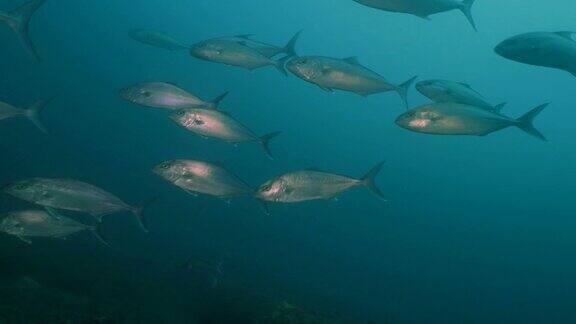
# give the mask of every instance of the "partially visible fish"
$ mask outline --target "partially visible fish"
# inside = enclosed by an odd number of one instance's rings
[[[217,38],[204,41],[196,44],[191,47],[190,52],[192,56],[202,60],[233,66],[244,68],[250,71],[267,66],[273,66],[284,75],[287,75],[284,65],[290,56],[287,56],[278,60],[274,60],[260,53],[258,49],[251,48],[247,41],[238,41],[234,39],[229,39]]]
[[[332,92],[335,89],[353,92],[362,96],[368,96],[373,94],[391,91],[396,91],[400,96],[406,108],[408,107],[408,102],[407,98],[408,90],[416,78],[415,77],[402,84],[398,85],[392,84],[380,75],[361,65],[355,57],[341,59],[319,56],[306,56],[302,57],[297,57],[288,62],[287,67],[293,74],[306,81],[315,84],[324,90]]]
[[[21,42],[27,51],[35,60],[39,61],[40,59],[36,49],[29,35],[29,27],[30,21],[34,13],[44,4],[46,0],[32,0],[22,5],[16,9],[8,12],[0,12],[0,22],[6,23],[18,36]]]
[[[68,179],[40,178],[32,178],[11,183],[3,187],[2,192],[23,200],[42,206],[58,209],[87,213],[96,218],[98,222],[102,222],[102,218],[107,215],[125,211],[132,212],[137,218],[141,227],[144,231],[148,232],[144,215],[144,210],[149,201],[139,206],[132,206],[127,204],[117,197],[110,193],[104,190],[94,186],[80,181]]]
[[[423,95],[435,102],[451,102],[486,108],[494,110],[499,113],[505,104],[494,106],[485,100],[483,96],[471,87],[470,85],[463,83],[451,81],[434,79],[435,80],[427,80],[416,83],[416,89]]]
[[[296,56],[295,46],[302,31],[296,33],[284,47],[280,47],[262,42],[258,41],[252,39],[251,35],[239,35],[231,37],[223,37],[219,39],[226,40],[230,40],[240,44],[256,50],[261,54],[269,58],[271,58],[281,54],[285,54],[289,56]]]
[[[224,168],[215,164],[202,161],[192,160],[172,160],[163,162],[153,168],[153,172],[166,180],[176,186],[191,194],[205,194],[215,196],[221,198],[228,198],[244,196],[249,196],[253,191],[249,186],[235,175]]]
[[[122,98],[133,103],[148,107],[169,109],[170,110],[176,110],[184,108],[196,108],[217,109],[222,100],[227,96],[228,92],[221,95],[211,101],[205,101],[197,96],[180,88],[177,85],[165,82],[143,82],[127,87],[120,92]]]
[[[517,119],[510,118],[485,107],[478,107],[456,103],[431,103],[411,110],[403,114],[397,118],[396,123],[400,126],[411,131],[421,133],[439,135],[468,135],[485,136],[494,132],[510,127],[517,127],[529,134],[539,139],[546,141],[546,139],[533,125],[533,119],[543,111],[547,104],[539,106]]]
[[[287,173],[268,181],[259,187],[255,194],[255,197],[266,202],[291,203],[322,199],[330,199],[353,187],[362,186],[366,187],[379,198],[384,199],[384,195],[376,185],[375,180],[383,165],[383,161],[369,171],[365,176],[360,179],[352,178],[347,176],[324,172],[316,170],[304,170]]]
[[[141,43],[154,47],[165,49],[171,51],[179,51],[188,50],[190,46],[185,45],[171,36],[165,33],[160,31],[141,29],[137,29],[129,32],[129,36],[133,39]]]
[[[0,102],[0,121],[6,119],[17,117],[25,117],[29,119],[38,129],[47,134],[47,131],[40,119],[39,115],[41,111],[51,100],[43,100],[37,102],[28,109],[24,109],[18,108],[4,102]]]
[[[576,32],[565,31],[559,32],[536,32],[523,34],[512,37],[502,42],[495,47],[495,52],[501,56],[510,60],[531,65],[553,68],[563,70],[576,76]]]
[[[280,132],[275,132],[262,136],[258,136],[248,128],[227,114],[222,111],[197,108],[180,109],[169,117],[180,126],[201,136],[220,139],[233,144],[249,142],[255,142],[260,144],[263,148],[268,156],[272,158],[271,152],[269,148],[269,141],[280,134]]]
[[[46,238],[59,238],[63,239],[74,234],[85,231],[90,231],[102,242],[108,245],[99,232],[97,226],[89,226],[58,214],[54,211],[34,210],[24,210],[11,212],[0,215],[0,232],[15,236],[27,243],[31,243],[31,238],[41,237]]]
[[[424,19],[428,20],[430,15],[457,9],[461,11],[466,17],[474,29],[477,30],[471,11],[472,6],[476,0],[464,0],[460,2],[455,0],[354,0],[354,1],[369,7],[386,11],[411,14]]]

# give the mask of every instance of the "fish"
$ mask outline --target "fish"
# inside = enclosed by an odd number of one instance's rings
[[[399,85],[392,84],[380,75],[361,65],[356,57],[352,57],[341,59],[319,56],[305,56],[293,58],[289,61],[286,68],[295,75],[303,80],[316,85],[325,91],[332,92],[336,89],[352,92],[362,96],[368,96],[373,94],[391,91],[395,91],[400,95],[405,107],[409,107],[407,98],[408,90],[417,77],[415,77]]]
[[[434,79],[418,82],[416,85],[416,89],[423,95],[435,102],[451,102],[458,103],[490,109],[500,112],[505,105],[504,103],[494,106],[485,100],[483,96],[475,90],[469,84],[445,80]]]
[[[262,42],[258,41],[252,39],[252,35],[238,35],[230,37],[223,37],[219,39],[226,40],[235,42],[253,49],[257,51],[261,54],[268,58],[272,58],[278,55],[283,54],[290,56],[297,56],[296,52],[295,47],[298,40],[302,32],[300,31],[294,35],[284,47],[280,47]]]
[[[102,189],[87,183],[71,179],[51,178],[31,178],[10,183],[4,186],[1,191],[4,193],[25,201],[38,205],[55,209],[72,211],[90,214],[101,224],[104,216],[124,211],[128,211],[134,214],[137,218],[139,225],[145,232],[149,232],[144,215],[145,208],[155,200],[151,199],[138,206],[133,206],[129,205],[114,195]]]
[[[197,134],[203,137],[216,138],[234,144],[249,142],[255,142],[260,144],[269,158],[274,159],[269,147],[269,142],[274,138],[281,134],[281,132],[275,132],[267,134],[263,136],[257,136],[255,133],[226,113],[216,110],[197,108],[185,108],[177,111],[170,115],[170,119],[183,128],[189,131]]]
[[[63,239],[80,232],[89,231],[107,246],[108,244],[101,235],[98,226],[89,226],[59,214],[53,210],[48,211],[42,210],[23,210],[10,212],[0,215],[0,232],[17,237],[26,243],[31,244],[31,238],[58,238]]]
[[[247,184],[223,167],[209,162],[194,160],[170,160],[160,163],[152,169],[154,173],[176,186],[191,194],[195,195],[199,193],[214,196],[221,198],[229,198],[245,196],[250,196],[253,191]]]
[[[188,50],[190,46],[185,45],[171,36],[163,32],[154,30],[140,29],[130,30],[129,35],[132,39],[144,44],[154,47],[163,49],[171,51],[181,51]]]
[[[295,203],[314,200],[329,199],[334,198],[343,192],[355,187],[362,186],[366,187],[374,194],[381,199],[385,200],[384,193],[376,186],[376,177],[381,170],[384,162],[380,162],[369,171],[362,178],[358,179],[342,175],[312,169],[289,172],[269,180],[260,186],[255,192],[254,197],[264,202],[287,203]]]
[[[227,92],[210,101],[205,101],[197,96],[181,88],[174,84],[166,82],[143,82],[124,88],[119,92],[122,98],[130,102],[147,107],[160,108],[171,110],[177,110],[185,108],[195,108],[218,109],[218,107],[228,94]]]
[[[192,46],[189,53],[194,57],[201,60],[233,66],[240,67],[252,71],[267,66],[274,66],[281,74],[288,75],[285,69],[285,65],[291,56],[286,56],[278,60],[275,60],[262,54],[259,50],[251,47],[249,41],[239,41],[232,39],[215,38],[200,42]]]
[[[403,13],[409,14],[428,20],[430,15],[455,10],[460,10],[465,16],[475,31],[477,28],[471,10],[475,0],[465,0],[461,1],[453,0],[352,0],[360,4],[377,9],[390,12]]]
[[[507,39],[498,44],[495,48],[495,52],[499,55],[510,60],[526,64],[563,70],[576,76],[576,32],[568,31],[561,31],[557,32],[536,32],[521,34]]]
[[[25,48],[29,55],[37,61],[41,61],[36,48],[29,35],[29,26],[31,18],[44,3],[47,0],[32,0],[11,11],[6,12],[0,11],[0,21],[8,25],[17,35],[20,41]]]
[[[49,100],[42,100],[37,102],[27,109],[23,109],[15,107],[7,103],[0,102],[0,121],[7,119],[18,117],[25,117],[29,119],[38,129],[44,133],[48,133],[46,128],[41,121],[40,116],[40,112],[50,103],[51,99]]]
[[[541,140],[546,141],[544,135],[534,127],[533,122],[535,118],[549,105],[547,104],[541,105],[533,109],[516,120],[484,107],[480,107],[456,103],[432,103],[415,108],[399,116],[396,120],[396,124],[403,128],[414,132],[437,135],[466,135],[485,136],[497,131],[510,127],[517,127],[532,136]]]

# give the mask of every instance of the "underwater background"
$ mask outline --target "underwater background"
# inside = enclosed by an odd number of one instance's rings
[[[37,64],[26,55],[9,28],[1,28],[0,100],[25,108],[40,99],[55,98],[41,115],[50,135],[40,133],[22,118],[2,122],[0,129],[0,183],[38,176],[72,178],[98,185],[132,203],[160,196],[147,212],[151,234],[143,235],[127,212],[107,217],[103,232],[113,247],[107,248],[87,234],[60,240],[34,240],[30,246],[10,236],[0,235],[0,323],[102,322],[185,323],[253,323],[281,305],[302,309],[339,323],[565,323],[575,322],[574,300],[576,296],[576,223],[574,202],[576,173],[574,77],[561,71],[516,64],[497,56],[492,49],[503,39],[526,31],[574,30],[575,1],[477,1],[473,9],[478,33],[455,11],[433,16],[431,21],[366,8],[352,1],[314,0],[279,2],[260,0],[184,1],[49,0],[32,20],[30,31],[43,61]],[[162,30],[189,44],[216,36],[250,34],[271,44],[283,44],[297,31],[304,30],[297,46],[297,54],[353,57],[397,84],[417,75],[422,79],[439,78],[470,83],[493,103],[507,102],[505,114],[515,117],[542,103],[552,103],[535,122],[550,142],[540,142],[513,128],[484,137],[437,137],[407,132],[393,122],[404,110],[398,96],[391,92],[365,98],[345,92],[327,93],[292,76],[286,78],[271,67],[252,72],[193,59],[187,52],[169,52],[139,44],[127,36],[135,27]],[[361,187],[341,195],[338,200],[272,206],[268,216],[253,198],[224,200],[187,194],[151,173],[152,167],[162,161],[181,158],[217,161],[254,187],[283,172],[311,167],[359,177],[381,160],[387,161],[377,181],[389,201],[383,204]],[[119,98],[119,90],[133,83],[158,80],[172,82],[207,99],[231,91],[221,107],[259,134],[283,131],[271,145],[276,160],[269,160],[257,145],[232,146],[221,141],[203,139],[174,126],[163,111],[138,107]],[[223,273],[217,286],[206,273],[187,271],[180,265],[191,257],[222,264]],[[31,206],[5,195],[0,199],[2,212]],[[413,87],[408,95],[411,107],[427,102]],[[17,7],[22,1],[2,0],[2,9]],[[90,218],[80,214],[76,218],[90,223]]]

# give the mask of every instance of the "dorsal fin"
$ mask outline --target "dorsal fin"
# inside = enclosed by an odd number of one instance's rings
[[[357,57],[347,57],[349,58],[344,58],[343,60],[350,64],[355,65],[359,65],[359,66],[361,65]]]
[[[557,34],[572,41],[576,41],[576,32],[566,31],[555,32]]]

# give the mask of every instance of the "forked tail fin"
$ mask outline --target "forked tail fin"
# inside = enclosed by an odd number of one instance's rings
[[[216,110],[220,109],[219,108],[219,106],[224,99],[228,96],[229,92],[226,92],[215,98],[210,102],[212,107]]]
[[[40,116],[40,114],[44,107],[48,105],[50,103],[51,99],[47,99],[49,100],[42,100],[37,102],[24,112],[26,116],[38,129],[47,134],[48,132],[47,130],[41,121]]]
[[[476,32],[477,30],[476,24],[471,11],[473,5],[475,1],[476,0],[463,0],[459,8],[466,17]]]
[[[132,208],[132,213],[136,216],[140,226],[145,233],[149,233],[150,231],[149,232],[148,222],[145,216],[145,212],[149,206],[158,200],[158,197],[154,197],[146,200],[140,204]]]
[[[409,109],[408,100],[408,92],[410,88],[415,81],[418,77],[417,75],[409,80],[401,84],[396,87],[396,91],[400,96],[404,105],[405,109]]]
[[[381,170],[384,164],[384,162],[380,162],[369,171],[361,178],[362,184],[368,188],[371,192],[381,199],[381,200],[386,201],[385,197],[381,190],[380,190],[376,184],[376,178],[379,173]]]
[[[275,60],[271,60],[273,64],[279,72],[286,76],[288,76],[288,74],[285,66],[289,59],[290,61],[291,57],[292,56],[288,55],[287,56],[280,58],[282,59]]]
[[[46,0],[33,0],[28,2],[16,9],[7,13],[0,13],[0,21],[3,21],[11,27],[17,34],[21,42],[32,57],[39,61],[40,59],[36,49],[29,35],[29,23],[34,13],[44,4]]]
[[[284,48],[284,51],[287,55],[292,57],[297,56],[297,54],[295,48],[297,42],[302,32],[302,30],[301,30],[295,34],[290,40]]]
[[[550,104],[543,104],[533,109],[521,117],[517,119],[517,123],[516,126],[521,129],[528,134],[537,138],[544,141],[548,141],[547,140],[544,135],[538,130],[534,127],[533,123],[534,119]]]
[[[269,142],[276,137],[282,133],[280,132],[272,132],[274,133],[267,134],[259,138],[261,144],[266,154],[270,159],[274,159],[274,158],[269,147]]]

